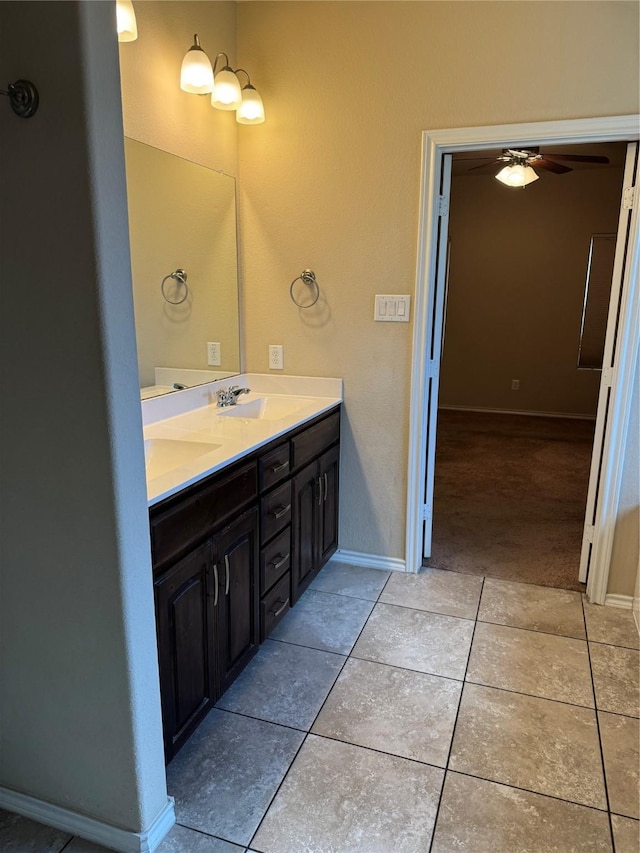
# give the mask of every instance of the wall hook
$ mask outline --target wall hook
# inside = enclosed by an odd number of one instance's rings
[[[34,84],[26,80],[18,80],[8,85],[8,90],[0,90],[0,94],[9,97],[11,107],[15,114],[24,118],[29,118],[33,116],[38,109],[39,101],[39,96],[38,91]]]

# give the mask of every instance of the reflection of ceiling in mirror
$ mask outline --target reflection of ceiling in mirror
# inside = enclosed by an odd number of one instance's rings
[[[189,373],[190,385],[240,373],[235,182],[234,178],[125,137],[125,148],[133,288],[140,384],[141,388],[157,385],[156,368],[172,368]],[[208,365],[208,342],[219,343],[220,365]],[[186,271],[186,283],[170,275],[180,269]],[[176,377],[170,384],[186,384]]]

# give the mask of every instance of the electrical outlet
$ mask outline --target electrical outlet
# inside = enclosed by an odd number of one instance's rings
[[[520,386],[520,380],[518,379],[512,379],[511,384],[511,390],[518,391]]]
[[[221,344],[218,342],[207,342],[207,364],[210,366],[221,366]]]
[[[272,369],[282,370],[284,368],[283,357],[283,345],[269,345],[269,368]]]

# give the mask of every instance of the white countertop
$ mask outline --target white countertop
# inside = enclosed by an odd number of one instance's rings
[[[153,505],[205,477],[240,459],[249,453],[334,407],[343,400],[342,379],[243,374],[238,376],[170,394],[142,401],[147,477],[148,505]],[[231,385],[251,388],[250,393],[241,395],[235,407],[219,408],[216,403],[216,391]],[[245,411],[254,417],[246,417],[242,411],[247,406]]]

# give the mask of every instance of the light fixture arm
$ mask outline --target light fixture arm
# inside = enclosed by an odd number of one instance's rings
[[[217,55],[214,61],[213,69],[214,75],[218,72],[218,61],[220,57],[224,57],[225,62],[226,64],[219,70],[223,71],[227,70],[233,72],[233,70],[230,66],[228,57],[226,53],[220,51]]]
[[[247,78],[247,83],[242,87],[243,89],[249,87],[253,89],[256,87],[253,87],[251,83],[250,76],[247,71],[243,68],[238,68],[233,72],[237,75],[236,76],[241,72],[245,74]]]

